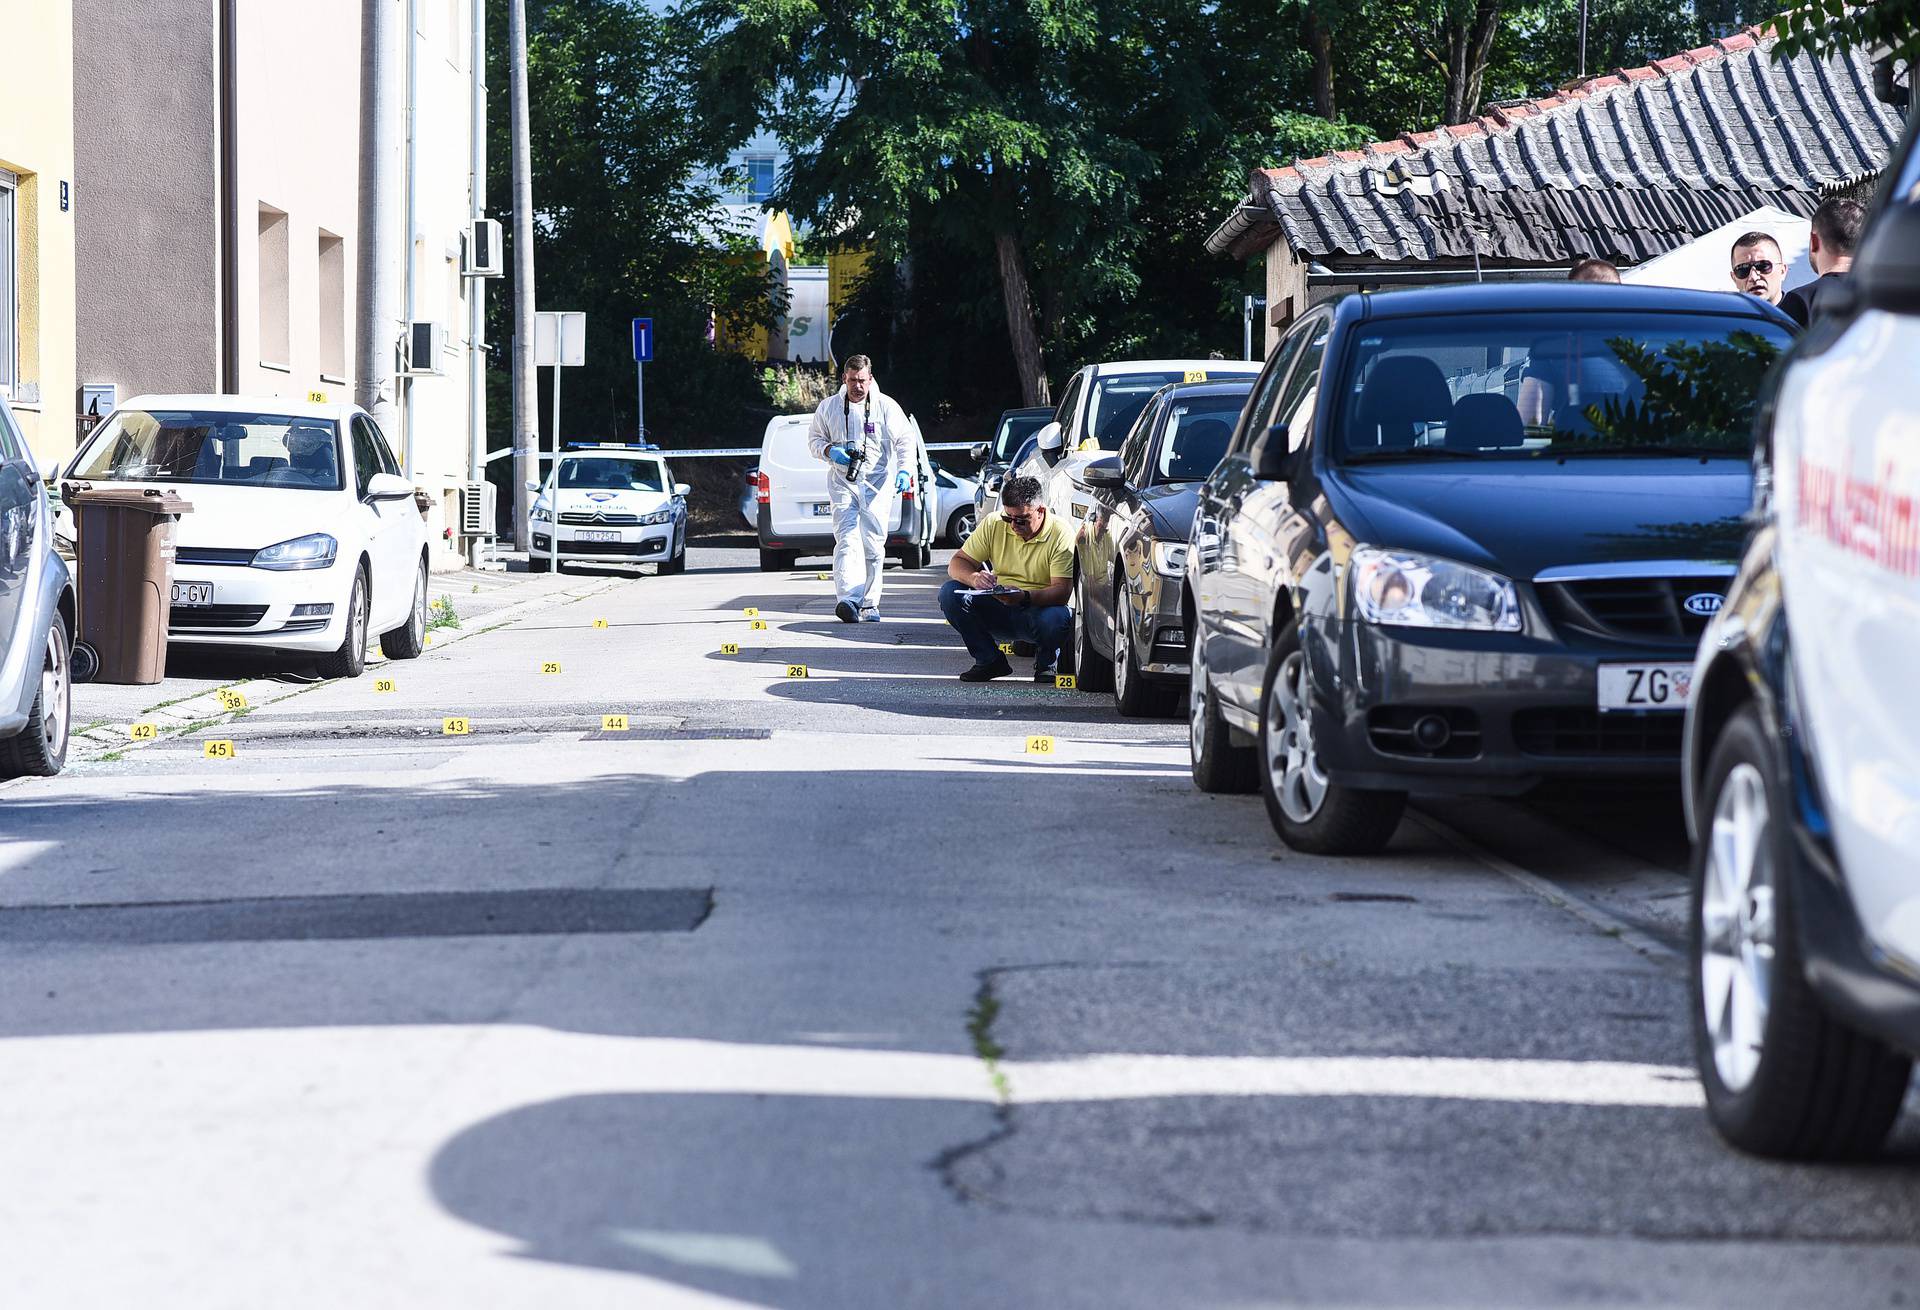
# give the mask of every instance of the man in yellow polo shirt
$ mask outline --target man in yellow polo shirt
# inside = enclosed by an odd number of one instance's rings
[[[1073,534],[1069,523],[1047,513],[1036,477],[1009,478],[1001,492],[1001,510],[983,520],[953,557],[939,599],[944,616],[962,638],[975,663],[959,675],[961,681],[982,682],[1013,673],[997,642],[1023,639],[1035,645],[1034,681],[1051,684],[1057,672],[1061,648],[1074,618],[1066,603],[1072,588]]]

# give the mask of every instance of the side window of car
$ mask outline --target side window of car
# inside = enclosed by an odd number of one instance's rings
[[[378,452],[379,441],[371,420],[356,415],[351,426],[355,480],[357,494],[364,497],[367,493],[370,480],[376,473],[384,471],[381,467]]]
[[[1308,440],[1316,407],[1322,363],[1330,332],[1327,322],[1322,319],[1290,374],[1279,406],[1266,427],[1278,423],[1287,425],[1289,450],[1297,450]]]
[[[1143,462],[1146,447],[1151,444],[1151,434],[1163,409],[1162,405],[1150,403],[1142,412],[1122,444],[1118,457],[1123,475],[1130,484],[1138,486],[1140,481],[1136,476]]]
[[[10,462],[25,460],[27,456],[27,447],[22,435],[17,427],[9,410],[0,406],[0,461]]]
[[[1083,389],[1086,376],[1085,371],[1076,373],[1055,411],[1054,421],[1059,423],[1064,433],[1071,425],[1073,415]]]
[[[371,418],[363,417],[361,421],[366,423],[370,433],[373,450],[378,464],[378,471],[398,476],[402,475],[400,466],[383,432]]]
[[[1308,337],[1308,333],[1297,328],[1278,343],[1265,369],[1260,375],[1246,405],[1228,453],[1244,455],[1258,435],[1268,428],[1277,396],[1294,360]]]

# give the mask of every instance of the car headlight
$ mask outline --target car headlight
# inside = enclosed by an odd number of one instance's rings
[[[1155,541],[1151,552],[1153,567],[1163,577],[1177,578],[1184,575],[1189,543],[1177,541]]]
[[[288,571],[318,569],[331,566],[336,558],[337,542],[332,536],[325,534],[310,534],[266,547],[256,552],[251,562],[252,566],[271,570]]]
[[[551,514],[548,508],[542,504],[535,504],[530,511],[530,519],[534,522],[551,522]]]
[[[1361,546],[1353,550],[1350,561],[1356,605],[1361,618],[1377,624],[1443,629],[1517,632],[1522,627],[1516,588],[1509,579],[1459,563],[1426,555]]]
[[[671,508],[659,510],[639,517],[639,524],[643,526],[663,524],[671,522],[675,516],[674,512]]]

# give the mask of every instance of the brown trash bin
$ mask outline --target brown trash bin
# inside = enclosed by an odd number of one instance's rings
[[[171,577],[174,558],[174,526],[180,515],[192,511],[191,503],[172,492],[128,486],[100,487],[85,482],[63,486],[63,497],[75,512],[78,583],[79,639],[98,659],[97,681],[126,684],[154,684],[164,678],[171,600]]]

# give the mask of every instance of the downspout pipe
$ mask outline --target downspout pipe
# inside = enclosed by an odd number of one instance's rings
[[[395,431],[397,414],[393,392],[399,334],[398,288],[394,285],[394,231],[399,209],[394,193],[402,175],[403,124],[398,120],[402,105],[393,83],[399,65],[397,18],[400,0],[363,0],[360,169],[356,243],[356,274],[354,399],[388,433]]]
[[[227,395],[239,392],[237,228],[238,224],[237,145],[237,0],[221,0],[218,12],[217,56],[218,60],[218,116],[217,120],[218,206],[219,360],[219,390]]]
[[[409,334],[416,317],[416,252],[418,245],[418,155],[417,151],[419,76],[418,0],[405,0],[405,37],[407,52],[405,67],[405,137],[403,302],[402,331]],[[400,378],[404,441],[402,472],[409,481],[414,481],[418,464],[413,377],[405,374]],[[431,367],[438,361],[429,361]]]

